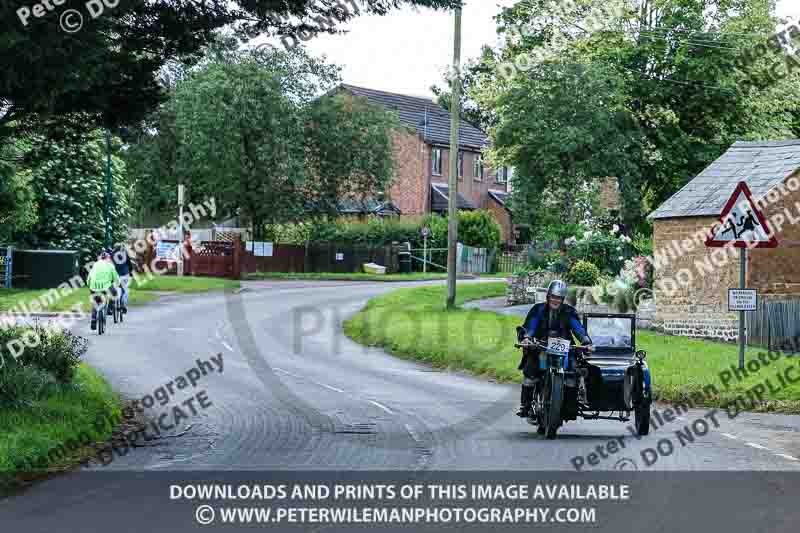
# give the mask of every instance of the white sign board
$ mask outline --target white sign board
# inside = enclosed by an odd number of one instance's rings
[[[567,355],[569,352],[571,341],[565,339],[559,338],[548,338],[548,342],[547,351],[549,353],[561,355]]]
[[[156,257],[159,259],[166,259],[171,260],[175,259],[176,255],[177,243],[174,243],[159,241],[156,246]]]
[[[273,243],[269,242],[251,241],[246,241],[246,247],[247,251],[252,252],[254,256],[261,257],[273,257]]]
[[[342,253],[336,253],[336,261],[343,261],[344,259],[344,254]]]
[[[754,289],[729,289],[728,294],[728,311],[757,311],[757,291]]]

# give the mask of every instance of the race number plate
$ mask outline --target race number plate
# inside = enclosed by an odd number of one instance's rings
[[[564,356],[568,355],[571,344],[572,343],[568,340],[560,338],[549,338],[548,340],[547,351],[550,353]]]

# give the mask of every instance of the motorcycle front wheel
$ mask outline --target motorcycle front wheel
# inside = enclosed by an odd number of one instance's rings
[[[543,422],[544,433],[547,439],[554,439],[562,423],[561,416],[561,410],[563,402],[563,393],[564,383],[562,374],[552,372],[548,376],[545,386],[545,398],[543,414],[542,418]]]

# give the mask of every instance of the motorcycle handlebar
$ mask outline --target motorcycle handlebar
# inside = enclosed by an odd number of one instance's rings
[[[530,340],[526,343],[516,343],[515,346],[517,348],[534,348],[547,349],[547,345],[541,343],[534,340]],[[585,346],[573,346],[569,349],[580,352],[589,353],[592,351],[592,345],[587,345]]]

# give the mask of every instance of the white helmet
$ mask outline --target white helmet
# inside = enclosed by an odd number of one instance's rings
[[[560,280],[554,280],[549,283],[547,293],[547,297],[553,296],[565,299],[567,295],[567,285],[564,281]]]

